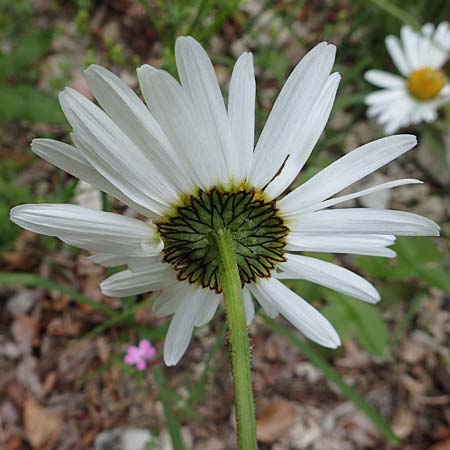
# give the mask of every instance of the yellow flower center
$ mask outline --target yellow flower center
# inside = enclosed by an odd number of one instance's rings
[[[412,72],[407,81],[407,85],[411,95],[421,100],[428,100],[436,97],[440,92],[446,83],[446,77],[443,71],[429,67],[423,67]]]

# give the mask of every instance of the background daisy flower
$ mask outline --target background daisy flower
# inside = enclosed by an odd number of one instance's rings
[[[60,238],[67,243],[96,253],[91,259],[106,266],[128,265],[127,269],[111,276],[100,285],[105,295],[121,297],[162,290],[153,307],[157,317],[173,315],[164,343],[164,360],[167,365],[175,365],[186,351],[194,329],[208,323],[214,315],[222,299],[222,287],[212,235],[224,230],[231,235],[241,281],[247,324],[254,318],[253,296],[270,317],[282,315],[307,337],[324,346],[334,348],[341,342],[330,322],[306,301],[283,284],[280,279],[305,279],[371,303],[377,302],[380,297],[375,288],[362,277],[340,266],[301,254],[305,251],[341,253],[392,257],[396,254],[388,247],[395,242],[395,235],[439,235],[439,227],[429,219],[407,212],[366,208],[329,209],[344,201],[401,185],[419,183],[410,179],[395,180],[348,195],[333,196],[414,147],[417,139],[409,134],[387,137],[362,146],[339,159],[289,193],[284,195],[308,159],[326,124],[332,108],[340,78],[338,74],[330,74],[335,59],[335,46],[320,43],[300,61],[281,90],[254,149],[255,80],[251,53],[245,53],[237,60],[232,75],[226,108],[212,64],[203,48],[193,38],[183,37],[177,40],[175,52],[180,83],[167,72],[145,65],[138,70],[139,81],[147,106],[117,77],[102,67],[92,65],[86,72],[86,81],[103,110],[72,89],[66,89],[60,96],[61,106],[73,129],[73,146],[47,139],[35,139],[32,145],[33,151],[55,165],[136,209],[146,220],[69,205],[22,205],[11,210],[11,220],[28,230]]]
[[[368,70],[365,75],[366,80],[381,89],[368,95],[364,101],[369,107],[367,113],[369,117],[375,117],[389,135],[402,127],[423,122],[431,122],[436,120],[438,108],[450,101],[450,86],[443,67],[448,60],[450,48],[450,26],[448,22],[442,22],[436,28],[430,23],[424,24],[420,32],[414,31],[411,27],[406,25],[401,28],[400,39],[392,35],[386,37],[386,46],[394,64],[402,76],[394,75],[384,71],[376,70]]]

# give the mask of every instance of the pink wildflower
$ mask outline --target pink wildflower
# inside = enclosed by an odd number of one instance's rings
[[[144,339],[139,342],[138,346],[129,346],[126,354],[124,358],[125,364],[130,365],[135,365],[138,370],[143,371],[147,366],[147,362],[156,354],[156,350],[151,344],[149,340]]]

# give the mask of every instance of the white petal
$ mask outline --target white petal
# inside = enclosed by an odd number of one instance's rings
[[[335,47],[326,43],[321,43],[304,56],[288,78],[274,105],[256,146],[250,178],[251,185],[262,188],[274,177],[282,166],[287,157],[297,149],[297,142],[314,105],[322,90],[327,80],[334,62],[335,54]]]
[[[244,307],[246,316],[246,322],[248,327],[252,322],[254,318],[255,314],[255,309],[251,296],[250,290],[246,287],[244,287],[243,292]]]
[[[265,190],[266,195],[270,198],[275,198],[285,190],[294,180],[304,165],[321,135],[325,127],[331,112],[340,80],[340,76],[337,72],[329,77],[306,122],[296,141],[296,149],[290,154],[283,167],[280,174],[269,184]]]
[[[405,86],[402,87],[385,89],[381,89],[371,93],[365,98],[365,103],[370,106],[372,105],[391,104],[396,101],[403,99],[407,95],[405,91]]]
[[[401,74],[407,77],[411,71],[409,64],[406,59],[405,55],[400,43],[399,39],[395,36],[389,35],[391,36],[387,36],[385,41],[387,49],[390,55],[393,62]]]
[[[177,156],[161,128],[139,97],[118,77],[101,66],[92,65],[85,72],[85,77],[89,87],[104,110],[139,148],[147,159],[161,172],[165,174],[169,183],[173,183],[181,192],[190,192],[193,184],[187,179],[180,166]]]
[[[205,325],[211,321],[215,314],[219,305],[219,304],[222,299],[222,295],[219,295],[214,292],[210,290],[209,293],[207,290],[207,295],[204,301],[199,310],[194,324],[197,328]]]
[[[433,25],[429,23],[423,25],[421,31],[419,35],[418,44],[418,58],[420,62],[420,67],[429,66],[435,67],[434,61],[434,55],[435,51],[434,46],[432,42],[433,35],[435,30]]]
[[[198,42],[191,37],[179,37],[176,42],[175,49],[176,62],[178,71],[183,89],[187,94],[193,105],[192,115],[202,133],[202,137],[208,144],[210,153],[213,158],[215,164],[214,168],[220,182],[227,184],[234,175],[234,169],[239,165],[239,159],[237,149],[234,144],[223,99],[215,72],[208,55]],[[239,183],[243,180],[235,180]]]
[[[153,304],[152,309],[156,317],[161,318],[175,313],[180,304],[186,299],[187,295],[191,288],[188,283],[180,282],[177,281],[173,286],[167,288],[161,293]]]
[[[369,82],[376,86],[383,88],[395,88],[404,86],[405,80],[399,76],[391,74],[387,72],[379,70],[369,70],[364,74],[364,78]]]
[[[450,26],[449,22],[445,21],[443,22],[442,22],[437,26],[436,31],[434,37],[434,41],[444,46],[445,49],[450,49],[450,41],[449,43],[448,38],[450,35]]]
[[[240,180],[246,178],[250,169],[252,161],[254,143],[255,123],[255,103],[256,87],[253,64],[253,58],[251,53],[245,53],[240,56],[235,65],[232,74],[230,83],[228,103],[228,116],[235,146],[237,150],[237,158],[238,162],[237,167],[234,168],[236,180]]]
[[[223,165],[219,174],[218,162],[215,152],[211,151],[210,143],[203,138],[204,127],[195,120],[192,102],[177,81],[166,72],[145,65],[138,69],[138,75],[141,88],[148,107],[155,117],[177,152],[185,170],[198,186],[205,190],[217,184],[223,175]]]
[[[412,213],[400,211],[370,208],[347,208],[345,209],[324,210],[311,213],[301,217],[295,218],[290,225],[291,230],[305,233],[328,234],[332,240],[335,233],[362,234],[380,234],[412,236],[439,236],[439,226],[432,221],[424,217]]]
[[[447,22],[441,22],[437,27],[435,33],[433,37],[433,45],[432,47],[434,52],[432,62],[434,67],[439,68],[445,65],[449,58],[450,42],[450,24]]]
[[[298,255],[286,254],[287,261],[279,264],[279,268],[284,272],[274,272],[274,277],[280,279],[302,279],[327,287],[370,303],[375,303],[379,301],[380,297],[377,291],[370,283],[360,276],[340,266],[314,258]]]
[[[136,203],[119,190],[96,170],[87,160],[79,149],[75,147],[55,140],[38,138],[32,141],[31,147],[32,151],[50,163],[75,177],[88,183],[97,189],[107,193],[140,212],[148,217],[154,216],[153,212]]]
[[[391,101],[387,103],[371,106],[368,111],[368,116],[378,116],[377,121],[384,126],[386,134],[392,134],[402,127],[410,124],[410,116],[415,107],[416,102],[405,94],[405,95],[400,98]]]
[[[126,265],[127,261],[127,257],[120,255],[111,254],[103,253],[98,253],[85,258],[88,260],[95,263],[105,267],[112,267],[122,265]]]
[[[276,307],[275,303],[271,297],[260,294],[261,295],[257,295],[258,287],[257,283],[254,283],[246,285],[249,290],[258,302],[263,309],[266,315],[271,318],[275,318],[278,316],[279,312],[278,308]]]
[[[391,245],[396,241],[394,236],[371,235],[343,234],[334,235],[290,232],[288,236],[287,241],[287,251],[307,251],[352,254],[388,257],[391,258],[396,256],[395,252],[386,247]]]
[[[74,131],[73,135],[76,139],[75,143],[85,157],[100,173],[125,194],[138,203],[158,214],[162,215],[167,211],[167,207],[177,200],[177,193],[167,181],[142,154],[142,153],[135,145],[102,110],[73,89],[67,88],[60,94],[61,106]]]
[[[163,289],[175,283],[176,279],[175,275],[171,267],[167,264],[155,265],[145,272],[135,273],[128,270],[119,272],[105,279],[100,285],[101,290],[104,295],[115,297],[123,297],[136,295],[156,290]]]
[[[335,330],[328,320],[313,307],[302,298],[296,294],[279,281],[275,279],[271,278],[269,279],[260,279],[255,283],[249,286],[253,294],[259,301],[263,298],[267,301],[273,303],[283,316],[308,338],[319,344],[329,348],[337,348],[340,344],[340,340]]]
[[[321,171],[278,202],[279,207],[283,214],[291,215],[307,207],[318,203],[328,198],[398,157],[415,146],[417,141],[414,135],[397,135],[380,139],[360,147],[339,159]]]
[[[188,347],[196,320],[204,303],[208,298],[206,289],[196,289],[185,284],[185,297],[178,307],[171,321],[164,343],[164,361],[167,366],[171,366],[176,365],[183,355]]]
[[[333,198],[328,200],[312,206],[303,210],[299,211],[299,214],[305,214],[305,213],[319,210],[327,208],[346,201],[368,195],[385,190],[390,189],[401,186],[411,184],[422,184],[423,182],[419,180],[411,179],[401,179],[384,183],[353,193]]]
[[[89,209],[77,205],[61,204],[30,204],[17,206],[11,210],[11,221],[26,229],[38,233],[50,236],[55,236],[67,243],[85,249],[102,253],[110,253],[127,256],[139,256],[152,255],[151,251],[144,251],[141,244],[144,240],[152,244],[153,254],[157,253],[160,246],[160,241],[152,227],[144,222],[128,217],[112,213]]]
[[[126,263],[131,271],[135,273],[144,272],[148,270],[152,266],[161,264],[161,254],[157,252],[154,256],[136,257],[127,257]],[[162,244],[158,251],[162,251],[163,246]],[[144,250],[148,249],[144,245]]]
[[[419,68],[419,40],[418,35],[410,26],[406,25],[401,28],[401,39],[404,51],[404,54],[409,66],[412,70]]]

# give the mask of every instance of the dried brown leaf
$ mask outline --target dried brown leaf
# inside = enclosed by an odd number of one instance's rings
[[[286,435],[293,423],[295,415],[295,410],[293,404],[286,400],[282,399],[274,399],[264,407],[258,415],[256,427],[257,438],[260,442],[269,443],[273,443],[277,441],[281,438]]]
[[[44,408],[39,405],[32,399],[28,399],[25,403],[24,408],[24,420],[26,436],[33,448],[37,450],[51,450],[54,446],[59,438],[63,425],[62,420],[58,414],[50,410]]]

